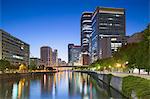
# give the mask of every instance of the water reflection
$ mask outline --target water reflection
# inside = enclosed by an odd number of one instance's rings
[[[96,80],[95,80],[91,77],[88,75],[83,73],[63,72],[58,72],[60,73],[50,74],[40,74],[35,76],[27,77],[21,79],[5,80],[1,80],[0,83],[0,99],[63,99],[61,98],[66,99],[110,99],[111,97],[116,99],[117,98],[121,99],[122,97],[122,96],[111,88],[108,87],[104,84],[101,81],[99,85],[98,85]]]

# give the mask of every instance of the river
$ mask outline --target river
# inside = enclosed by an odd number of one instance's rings
[[[89,75],[83,73],[75,72],[69,72],[65,71],[67,72],[62,72],[47,74],[41,74],[35,75],[28,77],[14,79],[10,79],[0,80],[0,99],[124,99],[122,95],[110,87],[107,86],[103,83],[97,83],[97,81],[95,80]]]

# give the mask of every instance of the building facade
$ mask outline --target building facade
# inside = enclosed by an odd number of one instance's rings
[[[121,8],[111,8],[101,7],[97,7],[94,13],[93,12],[92,21],[92,32],[90,36],[91,43],[90,44],[90,49],[89,49],[91,54],[90,54],[91,59],[91,63],[97,60],[97,59],[101,59],[109,57],[111,57],[112,53],[116,52],[119,46],[120,48],[126,41],[125,36],[126,32],[125,27],[125,9]]]
[[[24,65],[29,66],[29,60],[30,48],[29,44],[28,44],[17,38],[8,33],[3,30],[0,30],[0,59],[5,59],[7,60],[12,64],[16,66],[19,66],[21,64],[26,64]]]
[[[81,54],[81,46],[72,44],[68,44],[68,61],[69,65],[76,65],[74,64],[78,65],[76,64],[81,64],[80,60]]]
[[[91,21],[92,17],[92,14],[94,13],[90,12],[83,12],[82,16],[81,17],[80,24],[81,38],[81,56],[83,60],[81,61],[83,61],[83,65],[88,65],[89,63],[89,53],[90,55],[89,50],[90,36],[90,35],[92,32],[92,19]]]
[[[52,62],[53,66],[58,66],[58,53],[56,48],[53,52],[52,57]]]
[[[45,63],[46,66],[44,67],[47,67],[52,66],[52,57],[53,51],[52,53],[52,48],[48,46],[42,46],[40,49],[40,57],[42,62]]]

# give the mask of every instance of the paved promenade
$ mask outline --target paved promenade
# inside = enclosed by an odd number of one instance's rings
[[[139,77],[144,78],[150,80],[150,75],[144,74],[130,73],[116,72],[98,72],[97,70],[97,73],[110,74],[110,73],[114,75],[115,76],[121,77],[125,77],[130,75]]]
[[[136,74],[132,73],[134,74],[128,73],[112,73],[114,76],[125,77],[130,75],[135,76],[136,76],[150,80],[150,75],[142,74]]]

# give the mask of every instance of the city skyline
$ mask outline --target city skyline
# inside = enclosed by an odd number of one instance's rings
[[[0,23],[1,28],[15,36],[22,39],[26,42],[30,44],[31,48],[31,52],[33,56],[40,57],[40,47],[44,45],[50,46],[53,48],[58,49],[58,57],[62,58],[63,60],[67,61],[67,47],[68,43],[80,44],[80,20],[82,13],[82,12],[87,11],[94,12],[97,6],[114,7],[125,8],[126,10],[126,28],[126,34],[128,35],[132,35],[133,33],[142,31],[147,26],[149,21],[148,16],[148,0],[144,0],[143,2],[139,2],[142,0],[136,0],[136,2],[129,0],[124,1],[118,0],[106,0],[108,1],[100,0],[102,1],[97,0],[84,2],[78,1],[80,0],[75,1],[71,1],[65,0],[67,2],[61,1],[63,0],[55,1],[50,1],[46,0],[44,1],[40,0],[35,2],[34,0],[28,0],[24,1],[14,0],[13,2],[9,2],[9,0],[2,0],[1,5],[1,19],[2,23]],[[73,8],[72,4],[74,4]],[[138,11],[142,11],[142,13],[140,12]],[[134,8],[133,6],[134,3]]]

